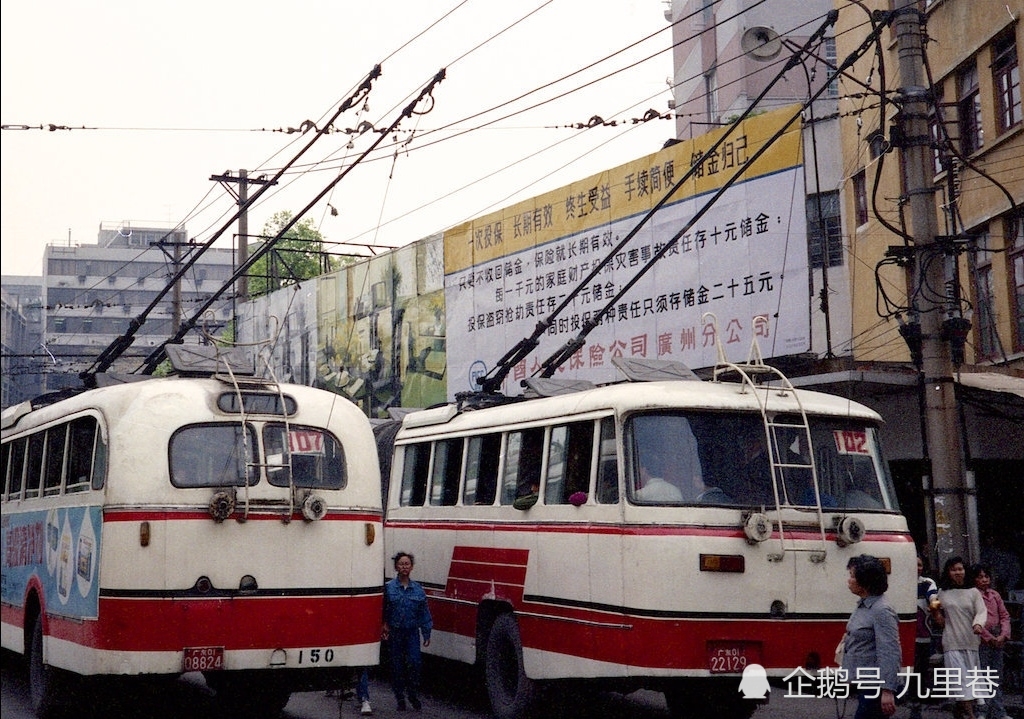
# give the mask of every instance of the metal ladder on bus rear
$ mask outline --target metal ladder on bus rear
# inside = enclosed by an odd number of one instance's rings
[[[296,509],[296,495],[291,457],[290,451],[284,451],[283,455],[287,457],[287,464],[247,463],[247,472],[244,484],[244,510],[240,521],[247,521],[250,507],[248,471],[254,468],[258,473],[272,468],[286,469],[289,483],[289,501],[282,519],[284,524],[290,523],[292,516]],[[269,390],[277,393],[279,405],[282,409],[282,417],[285,428],[285,442],[290,434],[290,426],[284,392],[268,358],[262,356],[262,352],[256,352],[256,359],[262,359],[264,368],[270,378],[253,378],[249,381],[263,390]],[[243,430],[243,441],[247,441],[248,435],[244,430],[246,420],[245,407],[240,386],[246,381],[236,376],[229,361],[224,361],[223,365],[228,378],[227,383],[233,387],[237,399]],[[218,352],[218,366],[222,363]]]
[[[807,416],[799,396],[788,377],[780,370],[765,363],[757,339],[758,320],[766,322],[765,318],[755,318],[754,333],[746,362],[739,364],[730,362],[726,359],[717,328],[717,320],[712,313],[705,313],[704,318],[711,317],[715,325],[717,359],[712,378],[717,382],[722,375],[734,373],[740,377],[741,393],[750,392],[757,399],[765,432],[776,512],[775,526],[779,539],[779,552],[769,553],[769,561],[782,561],[787,552],[808,553],[810,561],[817,563],[824,561],[827,555],[826,531],[814,451]],[[797,547],[794,540],[787,542],[785,528],[782,521],[782,507],[793,506],[787,494],[784,481],[785,470],[809,470],[815,498],[815,508],[820,545],[816,547]],[[783,461],[786,445],[780,445],[779,432],[802,431],[808,456],[805,462]],[[800,418],[782,422],[773,419],[769,400],[773,395],[780,397],[791,397],[796,401]]]

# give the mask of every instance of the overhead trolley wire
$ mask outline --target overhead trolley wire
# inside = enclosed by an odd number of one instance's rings
[[[180,343],[186,334],[193,329],[198,320],[213,303],[240,277],[244,274],[261,258],[273,249],[275,244],[318,202],[325,196],[383,140],[386,133],[380,135],[374,143],[358,158],[346,168],[284,226],[280,228],[274,239],[263,244],[258,251],[249,256],[245,263],[238,267],[232,277],[194,314],[185,321],[177,333],[154,349],[145,362],[137,369],[138,373],[151,374],[166,355],[166,345]],[[429,97],[433,106],[432,90],[445,78],[445,70],[441,68],[423,88],[417,97],[410,102],[388,128],[388,133],[394,131],[403,120],[417,113],[416,108],[419,103]],[[379,74],[379,64],[366,82],[369,82]],[[368,93],[369,84],[364,84]]]

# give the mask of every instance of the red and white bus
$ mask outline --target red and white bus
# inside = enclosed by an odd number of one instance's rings
[[[40,716],[60,705],[68,686],[82,677],[175,677],[198,670],[227,706],[276,717],[292,690],[338,685],[353,668],[378,663],[383,551],[380,479],[373,434],[367,419],[350,401],[329,392],[238,375],[222,364],[220,376],[190,368],[189,374],[100,387],[54,401],[29,403],[5,410],[2,423],[2,646],[28,656],[31,697]]]
[[[489,405],[450,405],[407,414],[396,434],[378,429],[378,438],[395,437],[384,532],[387,552],[408,551],[416,556],[416,579],[426,587],[435,626],[429,653],[481,666],[494,713],[501,719],[523,716],[539,681],[594,680],[602,689],[663,691],[675,716],[746,717],[759,705],[738,693],[743,668],[757,663],[777,682],[796,670],[811,672],[829,665],[856,600],[847,587],[849,557],[865,553],[880,557],[892,573],[888,597],[899,613],[905,663],[912,663],[915,609],[915,550],[878,446],[878,414],[843,398],[795,389],[761,362],[718,367],[715,380],[631,381],[587,388],[547,380],[527,381],[529,398]]]

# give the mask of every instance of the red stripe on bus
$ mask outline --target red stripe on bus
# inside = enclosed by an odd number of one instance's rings
[[[379,641],[382,595],[319,597],[264,597],[209,599],[140,599],[100,598],[99,620],[73,620],[54,615],[48,616],[46,625],[49,635],[77,644],[100,650],[125,651],[179,651],[188,646],[223,646],[227,650],[360,645]],[[4,606],[2,621],[20,626],[24,620],[23,610]]]
[[[846,619],[787,619],[664,618],[648,617],[529,602],[517,607],[516,615],[524,648],[540,650],[598,661],[651,669],[708,670],[708,647],[711,642],[743,643],[755,646],[762,665],[769,669],[790,671],[816,661],[822,666],[834,665],[833,657],[835,646],[845,631]],[[431,602],[434,629],[475,638],[476,608],[444,600]],[[904,666],[912,665],[917,622],[910,620],[899,623]]]
[[[642,525],[638,524],[604,525],[577,523],[550,523],[508,524],[500,522],[486,523],[475,521],[386,520],[385,525],[387,529],[478,531],[520,533],[566,533],[633,536],[691,536],[702,537],[747,538],[741,528],[727,527],[711,527],[699,525]],[[867,530],[863,541],[898,542],[913,542],[909,532]],[[792,530],[784,527],[785,539],[821,540],[821,531],[813,529]],[[834,542],[837,535],[833,530],[826,529],[825,540]],[[774,531],[768,542],[779,539],[778,531]]]
[[[528,559],[528,550],[513,548],[459,545],[454,547],[452,561],[483,563],[491,565],[504,564],[525,566]]]
[[[104,509],[104,522],[168,521],[214,521],[206,510],[168,510],[148,509],[144,510],[134,509],[130,510]],[[329,511],[327,515],[319,521],[368,521],[381,523],[381,513],[372,511],[360,512],[347,511],[342,513]],[[281,521],[286,516],[281,513],[262,509],[258,511],[252,511],[245,517],[246,521]],[[293,512],[290,517],[291,521],[301,522],[305,520],[299,512]],[[229,519],[239,520],[243,518],[242,513],[237,510]]]

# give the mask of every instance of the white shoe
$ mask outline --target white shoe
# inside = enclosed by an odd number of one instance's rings
[[[372,715],[372,708],[368,700],[364,700],[361,705],[360,713],[363,715]]]

